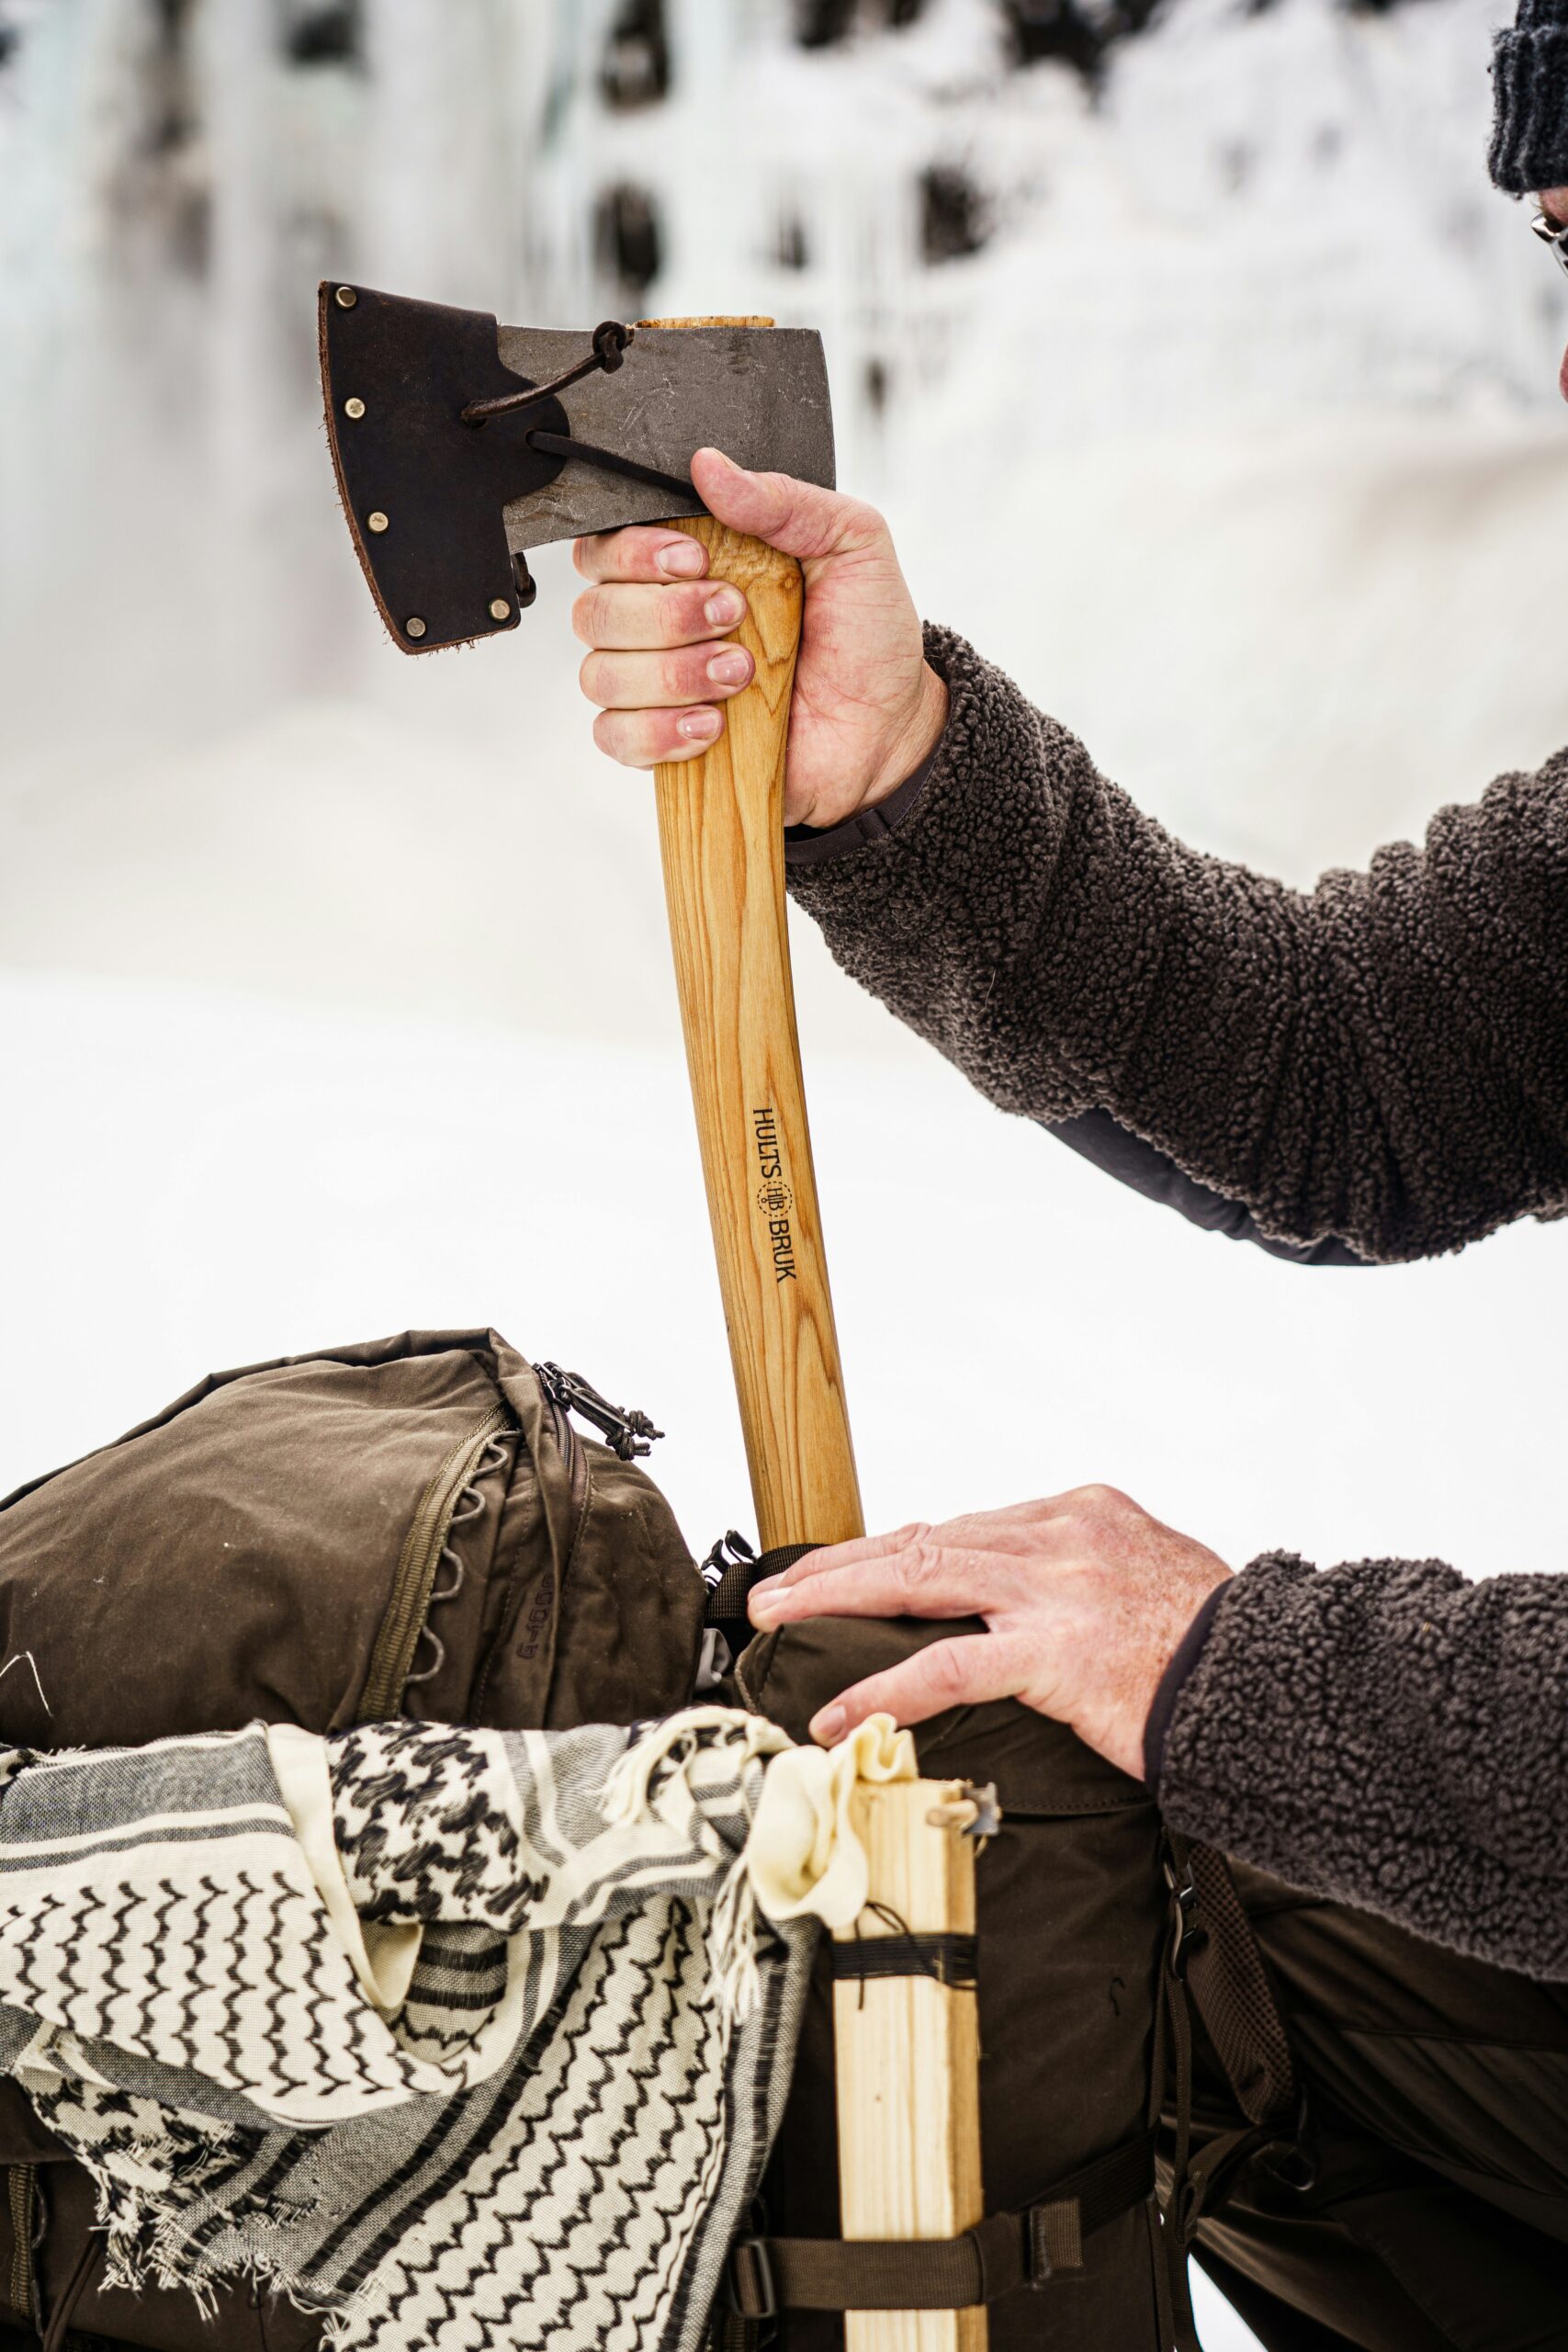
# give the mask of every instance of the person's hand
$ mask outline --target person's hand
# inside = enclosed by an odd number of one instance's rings
[[[928,756],[945,722],[946,687],[924,662],[920,624],[882,516],[859,501],[776,473],[746,472],[716,449],[702,449],[692,459],[692,481],[717,519],[801,560],[805,581],[803,631],[794,685],[784,784],[784,823],[829,826],[892,792]],[[723,704],[750,683],[751,658],[727,638],[746,612],[740,591],[705,577],[707,554],[693,538],[664,526],[634,526],[576,542],[577,569],[594,583],[573,605],[573,629],[592,650],[581,667],[582,692],[601,708],[592,731],[600,748],[624,764],[640,768],[698,755],[723,731]]]
[[[812,1719],[813,1737],[830,1746],[879,1709],[903,1724],[916,1724],[950,1707],[1012,1697],[1069,1726],[1122,1771],[1142,1777],[1144,1728],[1160,1678],[1203,1600],[1233,1573],[1211,1550],[1155,1520],[1118,1490],[1092,1485],[1058,1497],[822,1548],[753,1589],[750,1617],[760,1630],[818,1616],[983,1618],[987,1632],[937,1641],[895,1668],[852,1687]]]

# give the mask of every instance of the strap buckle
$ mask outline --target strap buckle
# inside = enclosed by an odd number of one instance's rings
[[[728,2307],[739,2316],[750,2322],[777,2318],[779,2311],[775,2281],[766,2240],[752,2232],[734,2241],[723,2277]]]
[[[1164,1875],[1171,1895],[1173,1928],[1168,1957],[1168,1973],[1179,1981],[1184,1981],[1190,1951],[1206,1939],[1207,1931],[1198,1916],[1198,1891],[1190,1861],[1183,1860],[1179,1880],[1172,1859],[1168,1856],[1163,1864]]]

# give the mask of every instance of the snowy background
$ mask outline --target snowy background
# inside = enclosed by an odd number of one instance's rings
[[[0,0],[0,1071],[6,1093],[0,1486],[109,1435],[212,1366],[418,1323],[489,1321],[650,1410],[671,1433],[655,1464],[697,1546],[748,1510],[679,1049],[649,792],[592,752],[558,550],[519,633],[472,655],[411,663],[381,639],[335,510],[313,379],[313,288],[328,272],[549,325],[654,312],[763,311],[826,334],[845,481],[890,513],[921,608],[962,628],[1089,741],[1105,767],[1186,837],[1305,883],[1568,738],[1561,632],[1568,430],[1554,388],[1568,288],[1483,175],[1488,39],[1506,0]],[[1563,1562],[1548,1296],[1568,1230],[1526,1227],[1445,1264],[1375,1274],[1300,1271],[1195,1233],[987,1108],[832,969],[808,924],[795,943],[821,1186],[867,1502],[874,1525],[1107,1477],[1225,1553],[1438,1554],[1478,1574]]]

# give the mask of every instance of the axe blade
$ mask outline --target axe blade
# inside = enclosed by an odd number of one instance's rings
[[[691,458],[700,447],[716,446],[743,466],[784,472],[825,487],[834,487],[834,442],[826,365],[820,335],[813,330],[724,325],[685,328],[639,327],[616,373],[590,375],[563,396],[575,437],[669,475],[689,479]],[[555,481],[509,503],[506,512],[509,544],[519,549],[625,525],[705,512],[696,495],[676,503],[656,490],[570,458]],[[587,336],[559,331],[501,327],[498,345],[503,364],[534,381],[545,381],[582,356]]]
[[[785,472],[829,488],[835,483],[831,412],[821,338],[815,331],[733,325],[638,329],[614,372],[592,372],[545,402],[477,425],[462,422],[466,406],[551,380],[579,363],[591,347],[591,333],[499,326],[493,315],[415,301],[331,280],[320,288],[320,345],[328,433],[345,514],[367,581],[393,640],[406,652],[425,652],[517,626],[521,605],[513,559],[532,547],[622,526],[705,512],[699,500],[530,444],[529,433],[569,438],[683,482],[694,450],[711,443],[745,466]]]

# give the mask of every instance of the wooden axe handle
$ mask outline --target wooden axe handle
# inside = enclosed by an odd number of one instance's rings
[[[711,576],[734,582],[748,597],[749,616],[737,633],[756,663],[754,681],[728,704],[726,733],[701,757],[656,768],[657,802],[670,928],[715,1249],[761,1547],[837,1542],[863,1532],[863,1520],[845,1401],[812,1158],[797,1035],[786,923],[783,827],[784,758],[803,599],[800,569],[795,560],[705,516],[673,523],[707,548]]]
[[[784,765],[804,591],[797,561],[706,516],[673,522],[708,549],[710,576],[733,582],[748,596],[749,615],[736,634],[755,661],[754,681],[728,704],[726,732],[707,754],[656,767],[656,793],[670,930],[714,1244],[761,1543],[764,1551],[790,1544],[838,1542],[864,1532],[821,1228],[801,1069],[786,923],[783,828]],[[772,319],[690,317],[638,321],[647,327],[771,326]]]

